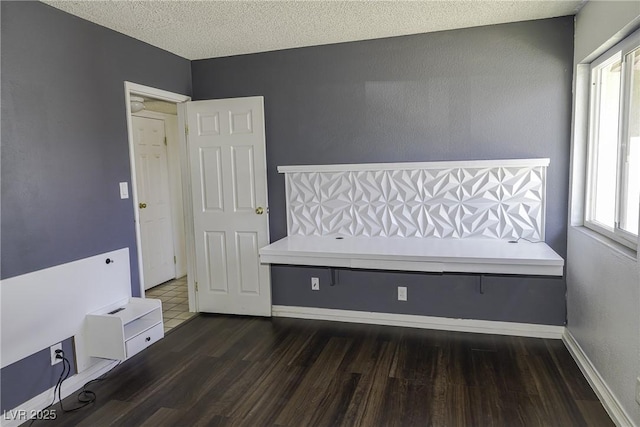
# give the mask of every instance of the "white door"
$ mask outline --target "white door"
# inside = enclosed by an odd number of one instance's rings
[[[268,217],[263,97],[243,98],[186,102],[187,139],[191,174],[196,261],[196,274],[198,310],[204,312],[271,316],[271,295],[269,267],[259,263],[258,249],[268,244]]]
[[[141,245],[143,265],[144,288],[148,289],[166,281],[175,278],[175,274],[170,197],[164,121],[160,120],[133,116],[132,119],[135,155],[139,217],[140,222]]]

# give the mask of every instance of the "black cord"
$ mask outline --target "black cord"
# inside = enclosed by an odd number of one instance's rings
[[[54,397],[52,402],[42,410],[45,410],[51,407],[55,404],[56,396],[57,395],[60,407],[64,413],[73,412],[83,408],[93,403],[97,400],[97,396],[95,392],[87,389],[87,386],[93,383],[101,381],[108,378],[108,375],[118,366],[123,362],[121,361],[99,377],[89,381],[83,385],[82,389],[77,396],[77,400],[82,404],[76,407],[67,409],[63,407],[61,393],[62,383],[70,377],[71,367],[71,363],[65,356],[63,350],[59,350],[55,353],[62,359],[63,369],[54,389]],[[36,421],[37,417],[31,418],[30,426]]]
[[[112,372],[112,371],[123,362],[121,361],[118,363],[108,371],[99,377],[95,379],[91,380],[84,384],[82,390],[77,394],[77,399],[80,405],[74,408],[65,409],[62,404],[62,399],[59,399],[60,403],[60,406],[64,413],[73,412],[83,408],[93,403],[97,400],[97,396],[95,392],[87,389],[88,385],[93,383],[102,381],[108,378],[108,374]],[[63,362],[69,365],[69,369],[67,374],[67,378],[70,372],[70,363],[68,359],[63,356]]]
[[[60,349],[58,354],[62,354],[63,360],[63,369],[58,380],[54,389],[53,395],[54,395],[52,402],[46,407],[43,410],[43,411],[47,409],[52,407],[55,404],[56,394],[58,391],[58,396],[60,396],[59,390],[61,389],[61,386],[65,378],[65,373],[68,377],[68,373],[66,371],[66,366],[64,363],[64,354],[62,350],[61,351]],[[37,417],[33,417],[29,425],[30,426],[36,421]]]

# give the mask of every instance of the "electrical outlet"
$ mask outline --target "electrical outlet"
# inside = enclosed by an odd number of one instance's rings
[[[319,278],[315,277],[312,277],[311,280],[311,286],[312,290],[317,291],[319,290]]]
[[[51,365],[54,365],[58,363],[62,362],[62,359],[57,359],[56,356],[56,350],[62,350],[62,343],[53,344],[50,348],[51,361]]]
[[[640,405],[640,377],[637,378],[636,387],[636,396],[635,398],[637,403]]]
[[[407,301],[407,287],[399,286],[398,289],[398,300],[401,301]]]

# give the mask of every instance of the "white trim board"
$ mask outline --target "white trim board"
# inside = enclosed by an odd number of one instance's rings
[[[546,167],[550,165],[550,158],[535,158],[533,159],[515,159],[493,160],[474,160],[452,161],[420,162],[376,163],[346,164],[320,165],[301,165],[279,166],[277,169],[279,173],[305,172],[329,172],[362,171],[397,170],[424,169],[474,168],[513,167],[535,167],[539,166]]]
[[[632,426],[634,425],[631,419],[619,402],[586,354],[582,349],[575,338],[571,333],[569,329],[565,328],[562,340],[571,355],[594,391],[607,412],[617,426]]]
[[[54,397],[53,393],[56,386],[54,386],[13,409],[5,411],[0,419],[0,425],[3,427],[14,427],[23,423],[28,420],[19,416],[24,413],[26,417],[44,409],[53,401]],[[86,383],[103,375],[117,365],[117,361],[107,360],[100,360],[88,369],[67,379],[63,384],[61,393],[63,399],[80,389]],[[62,416],[60,409],[55,407],[58,417]],[[62,363],[58,366],[62,367]]]
[[[561,326],[467,319],[444,318],[440,317],[399,314],[307,307],[273,305],[272,310],[272,317],[282,317],[369,324],[452,331],[501,335],[531,337],[553,339],[562,339],[565,327]]]

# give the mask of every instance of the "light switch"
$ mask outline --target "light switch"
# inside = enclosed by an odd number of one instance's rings
[[[121,199],[128,199],[129,197],[128,183],[126,182],[121,182],[119,183],[120,191],[120,195]]]
[[[398,301],[407,301],[407,287],[399,286],[398,287]]]

